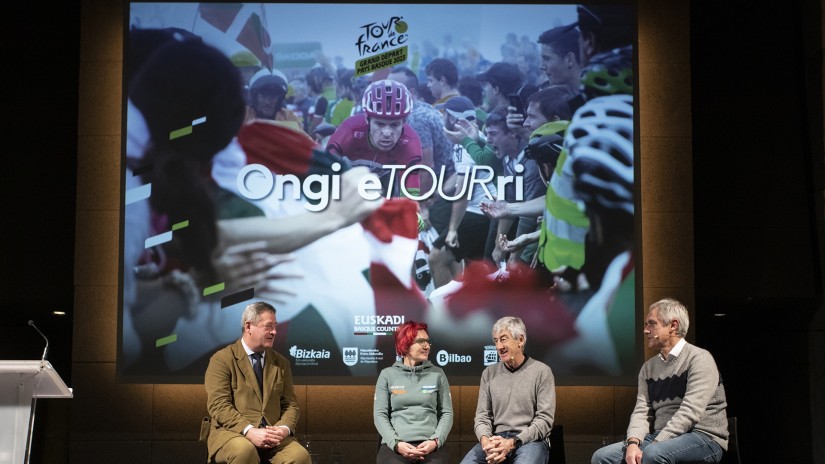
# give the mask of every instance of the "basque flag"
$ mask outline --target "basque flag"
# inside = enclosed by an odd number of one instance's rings
[[[461,318],[480,310],[487,311],[495,319],[507,316],[516,316],[521,318],[530,331],[530,337],[541,340],[542,344],[551,345],[567,341],[576,337],[575,319],[562,300],[539,281],[535,270],[526,265],[521,265],[515,270],[511,269],[506,278],[498,279],[492,268],[481,262],[469,262],[464,271],[461,288],[447,298],[447,307],[452,315]]]
[[[408,319],[421,320],[428,304],[415,282],[412,271],[413,263],[418,246],[418,205],[410,199],[394,198],[385,201],[383,205],[366,219],[362,223],[367,240],[370,244],[371,255],[370,280],[375,296],[376,310],[378,314],[387,315],[405,314]]]
[[[259,164],[269,167],[273,173],[286,174],[293,174],[302,179],[311,174],[339,174],[349,169],[351,165],[349,161],[331,154],[319,149],[316,143],[304,133],[273,122],[256,121],[242,127],[237,137],[247,156],[247,164]],[[342,167],[337,172],[332,169],[333,163],[337,163]]]
[[[375,294],[376,308],[379,314],[406,314],[410,317],[421,317],[426,307],[426,299],[415,284],[412,271],[415,254],[418,248],[418,208],[416,203],[407,199],[394,198],[385,201],[380,208],[361,223],[371,250],[370,282]],[[300,178],[313,174],[340,174],[352,167],[347,160],[319,149],[315,143],[303,133],[275,123],[257,121],[243,127],[238,135],[238,141],[246,153],[248,164],[260,164],[266,166],[275,174],[293,174]],[[331,168],[335,162],[342,167],[336,171]]]

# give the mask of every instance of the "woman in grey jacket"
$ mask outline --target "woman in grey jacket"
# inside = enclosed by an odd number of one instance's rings
[[[399,326],[395,334],[396,351],[401,360],[382,370],[377,381],[374,402],[374,423],[383,440],[376,459],[377,464],[397,463],[401,464],[424,463],[445,464],[449,462],[449,457],[443,445],[452,426],[453,415],[449,384],[443,371],[427,360],[432,346],[427,331],[427,324],[409,321]]]

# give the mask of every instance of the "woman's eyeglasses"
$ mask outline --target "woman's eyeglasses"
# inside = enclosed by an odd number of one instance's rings
[[[417,338],[419,339],[415,339],[414,342],[416,344],[425,344],[432,345],[432,340],[428,338]]]

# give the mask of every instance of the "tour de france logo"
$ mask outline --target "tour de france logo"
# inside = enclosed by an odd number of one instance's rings
[[[368,23],[359,27],[359,35],[355,44],[358,50],[358,56],[362,57],[355,63],[355,76],[371,73],[380,69],[394,66],[407,61],[408,48],[405,44],[409,38],[408,25],[401,16],[392,16],[388,20]]]

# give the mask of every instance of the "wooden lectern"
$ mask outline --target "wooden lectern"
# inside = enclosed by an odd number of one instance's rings
[[[36,398],[72,398],[73,394],[49,362],[40,360],[24,361],[12,360],[14,361],[0,361],[0,423],[7,432],[0,433],[0,464],[25,464],[28,460],[29,448],[33,428]]]

